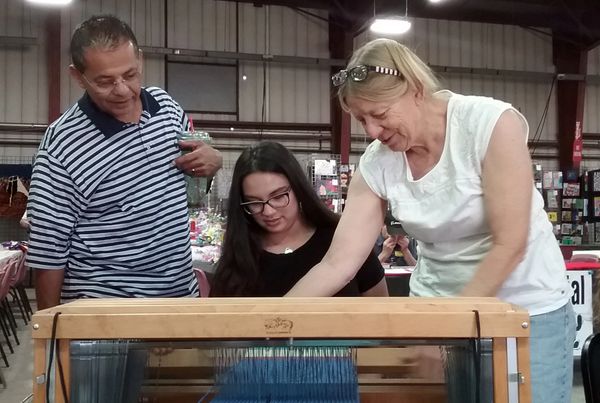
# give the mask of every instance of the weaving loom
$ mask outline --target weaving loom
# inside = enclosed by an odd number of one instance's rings
[[[139,382],[140,395],[148,402],[190,403],[213,401],[217,403],[254,402],[443,402],[448,400],[448,388],[444,381],[414,376],[412,349],[419,345],[449,346],[466,350],[475,358],[476,377],[469,375],[459,383],[459,389],[473,390],[480,397],[485,389],[494,402],[530,402],[528,312],[493,298],[267,298],[216,299],[115,299],[81,300],[37,312],[33,317],[34,359],[34,403],[45,403],[49,377],[56,386],[50,391],[55,403],[80,403],[101,390],[114,390],[116,384],[130,386]],[[465,375],[461,366],[472,361],[447,357],[458,362],[448,366],[460,376]],[[125,397],[107,397],[104,391],[100,403],[127,401]],[[109,379],[95,377],[97,368],[110,369]],[[147,353],[162,346],[171,350],[166,355]],[[142,371],[131,371],[136,361],[141,365]],[[50,354],[55,341],[56,355]],[[46,377],[49,367],[55,369]],[[128,365],[122,365],[124,356]]]

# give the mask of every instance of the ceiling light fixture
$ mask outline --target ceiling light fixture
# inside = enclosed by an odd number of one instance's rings
[[[440,3],[444,1],[445,0],[429,0],[430,3]]]
[[[411,27],[411,22],[406,19],[399,17],[393,18],[378,18],[371,24],[370,29],[372,32],[380,34],[403,34],[409,31]]]
[[[373,22],[370,26],[370,30],[375,33],[379,34],[390,35],[398,35],[403,34],[407,32],[411,29],[412,23],[409,21],[407,13],[408,9],[408,0],[405,0],[405,13],[404,17],[400,16],[390,16],[383,18],[377,18],[376,15],[375,4],[374,0],[374,16],[375,18]]]
[[[26,0],[27,2],[35,4],[53,6],[63,6],[67,5],[73,1],[71,0]]]

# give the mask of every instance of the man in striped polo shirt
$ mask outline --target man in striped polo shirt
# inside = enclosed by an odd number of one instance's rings
[[[184,173],[200,176],[212,175],[221,167],[222,158],[219,152],[200,142],[177,142],[177,136],[189,127],[188,119],[181,107],[163,90],[155,87],[141,88],[142,57],[135,37],[128,25],[113,16],[95,16],[82,23],[74,32],[70,48],[72,60],[69,73],[85,91],[84,96],[49,127],[41,143],[34,165],[28,208],[31,223],[28,265],[35,270],[38,308],[43,309],[77,298],[125,297],[171,297],[194,296],[198,293],[191,266],[191,254]],[[191,149],[182,157],[180,148]]]

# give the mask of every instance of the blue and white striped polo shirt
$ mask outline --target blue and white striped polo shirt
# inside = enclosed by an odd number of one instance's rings
[[[86,297],[169,297],[196,296],[198,292],[191,266],[191,255],[185,183],[183,173],[174,166],[173,160],[180,155],[176,136],[188,126],[188,120],[180,106],[162,89],[151,87],[141,91],[143,110],[139,124],[125,124],[98,109],[86,94],[48,128],[35,159],[27,212],[31,220],[30,243],[27,261],[29,266],[36,269],[66,269],[61,298],[67,300]]]

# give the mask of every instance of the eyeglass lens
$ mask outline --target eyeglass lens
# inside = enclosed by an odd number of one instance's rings
[[[289,204],[289,190],[287,192],[274,196],[265,201],[259,201],[251,202],[243,204],[243,208],[250,214],[259,214],[263,212],[266,204],[268,204],[273,208],[283,208]]]
[[[96,88],[97,91],[104,92],[110,92],[114,90],[118,85],[122,84],[128,87],[130,87],[138,82],[141,74],[137,71],[130,72],[119,78],[118,79],[108,80],[98,82],[90,80],[83,73],[82,75],[87,82],[91,85]]]

